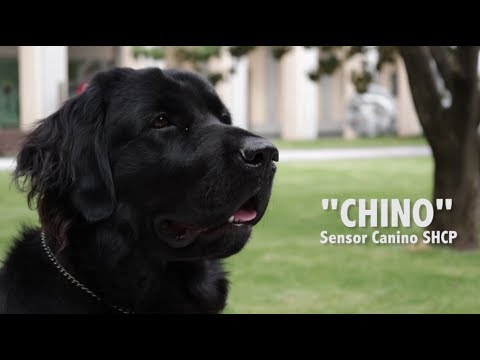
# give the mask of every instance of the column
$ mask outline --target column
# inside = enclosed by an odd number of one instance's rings
[[[246,129],[248,128],[248,59],[242,58],[238,60],[231,55],[226,47],[224,47],[219,58],[212,58],[209,63],[209,70],[213,72],[219,72],[224,75],[224,79],[220,81],[216,84],[216,90],[221,99],[227,107],[232,115],[233,125]],[[232,66],[235,70],[234,74],[229,72]]]
[[[132,51],[132,46],[114,46],[114,60],[115,66],[122,67],[128,67],[132,68],[137,69],[142,67],[139,61],[133,56]]]
[[[37,121],[46,117],[58,109],[63,102],[67,99],[68,89],[68,50],[66,46],[19,46],[18,52],[19,62],[19,81],[20,95],[19,99],[20,111],[20,129],[27,132]]]
[[[397,131],[399,136],[413,136],[422,134],[422,129],[416,111],[411,93],[408,77],[403,61],[399,56],[396,63],[398,87],[397,104]]]
[[[258,46],[248,55],[249,69],[250,67],[249,92],[249,114],[250,130],[255,131],[261,131],[267,128],[268,125],[269,115],[267,110],[268,106],[267,90],[266,65],[267,50],[268,51],[267,47],[262,46]]]
[[[295,46],[292,50],[283,56],[280,65],[280,93],[279,112],[282,122],[282,138],[294,140],[298,140],[313,139],[317,137],[318,127],[318,112],[319,108],[318,103],[318,84],[309,79],[308,72],[315,68],[317,59],[317,49],[309,49],[299,46]]]
[[[231,77],[232,91],[231,89],[232,99],[230,109],[233,119],[233,125],[246,129],[249,129],[248,108],[248,59],[245,57],[242,58],[234,62],[236,71]]]

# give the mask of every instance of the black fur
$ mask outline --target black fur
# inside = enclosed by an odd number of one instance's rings
[[[219,313],[226,304],[228,283],[220,260],[240,251],[247,242],[253,226],[261,219],[268,205],[278,152],[267,140],[231,125],[230,115],[210,84],[194,73],[154,69],[137,70],[118,68],[97,75],[83,94],[69,100],[56,112],[44,120],[28,135],[18,156],[14,178],[21,189],[27,192],[29,204],[38,208],[41,226],[47,237],[47,243],[60,263],[81,282],[101,297],[102,301],[96,300],[68,281],[53,265],[41,245],[40,229],[24,228],[13,245],[0,272],[0,313],[114,313],[113,304],[141,313]],[[238,225],[228,224],[227,219],[239,209],[254,209],[257,214],[254,220]]]

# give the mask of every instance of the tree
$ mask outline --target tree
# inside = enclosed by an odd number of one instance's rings
[[[169,53],[176,64],[180,66],[185,65],[192,68],[192,70],[201,73],[206,76],[213,85],[214,85],[223,79],[225,75],[220,72],[213,72],[208,69],[208,61],[212,58],[220,56],[221,46],[187,46],[165,47],[150,47],[136,46],[132,48],[133,56],[136,58],[140,56],[149,57],[155,59],[166,59]]]
[[[480,47],[414,46],[401,46],[399,47],[378,47],[378,61],[375,69],[380,70],[383,64],[393,61],[397,55],[402,57],[408,75],[411,92],[417,113],[425,136],[432,150],[435,165],[433,199],[453,198],[452,210],[436,210],[429,230],[456,230],[459,236],[451,245],[458,249],[473,249],[479,247],[480,183],[480,161],[479,154],[480,146],[478,130],[480,119],[479,107],[480,103],[478,69],[478,55]],[[348,52],[338,47],[322,47],[323,56],[319,58],[317,69],[309,75],[313,79],[332,72],[348,57],[367,52],[367,47],[350,47]],[[372,69],[365,66],[361,74],[351,74],[358,91],[365,91],[372,78]],[[345,55],[341,59],[342,50]]]
[[[413,100],[424,135],[432,150],[435,166],[433,199],[453,199],[452,210],[436,210],[429,230],[456,230],[459,236],[451,245],[458,249],[467,250],[479,247],[479,230],[478,221],[480,213],[480,161],[479,154],[480,146],[478,130],[480,119],[479,107],[480,103],[478,69],[478,54],[480,47],[470,46],[449,47],[445,46],[381,46],[376,48],[378,55],[378,60],[374,70],[380,70],[385,63],[394,61],[396,56],[401,56],[407,72]],[[330,74],[344,61],[355,54],[363,54],[370,49],[366,47],[356,46],[347,48],[343,47],[322,46],[317,68],[308,75],[314,80],[325,74]],[[373,78],[372,69],[365,64],[362,72],[352,74],[352,79],[358,91],[365,91]]]
[[[433,198],[453,198],[452,210],[435,210],[434,219],[429,230],[456,230],[459,236],[451,245],[458,249],[473,249],[479,247],[480,183],[480,144],[478,130],[480,119],[480,104],[478,66],[478,55],[480,47],[466,46],[453,47],[441,46],[382,46],[375,47],[378,55],[376,67],[370,67],[366,61],[361,72],[352,73],[352,80],[359,92],[365,92],[374,77],[375,71],[379,71],[385,63],[392,62],[399,56],[403,59],[408,76],[414,104],[425,136],[432,150],[435,165]],[[320,46],[319,51],[318,66],[307,75],[314,81],[332,73],[345,61],[353,56],[363,56],[374,47],[351,46]],[[247,55],[254,47],[238,46],[229,48],[231,55],[238,57]],[[290,47],[272,47],[272,54],[278,59],[288,52]],[[209,56],[204,56],[200,61],[207,62]]]
[[[478,126],[480,120],[479,107],[480,103],[478,73],[478,57],[479,47],[458,47],[452,50],[448,47],[422,46],[408,47],[399,47],[399,52],[405,63],[415,107],[425,135],[432,149],[435,165],[433,198],[453,198],[452,211],[440,211],[436,213],[431,228],[435,230],[456,230],[459,236],[453,245],[461,249],[478,248],[480,196],[479,187],[480,179]],[[430,64],[435,64],[442,79],[451,96],[451,106],[443,106],[441,95],[436,91],[434,69]]]

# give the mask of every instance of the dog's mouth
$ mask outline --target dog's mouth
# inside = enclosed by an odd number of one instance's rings
[[[257,204],[256,195],[247,201],[237,210],[223,222],[217,225],[209,226],[201,226],[170,220],[163,220],[155,225],[157,232],[170,235],[173,240],[168,241],[169,245],[175,248],[179,248],[184,247],[194,242],[200,235],[211,234],[221,231],[228,230],[233,230],[248,226],[252,226],[258,221]]]

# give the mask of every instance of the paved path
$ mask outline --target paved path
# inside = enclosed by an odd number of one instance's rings
[[[15,168],[15,163],[14,158],[0,158],[0,170],[13,170],[14,166]]]
[[[335,149],[316,149],[294,150],[280,150],[280,162],[297,161],[318,161],[329,160],[352,159],[386,158],[399,157],[419,157],[431,155],[431,151],[429,147],[425,146],[401,146],[397,147],[382,147]],[[14,168],[15,163],[13,158],[0,158],[0,170],[10,170]]]
[[[431,155],[431,149],[427,146],[399,146],[397,147],[380,147],[337,149],[318,149],[296,150],[280,150],[280,162],[295,161],[314,161],[329,160],[352,159],[388,158],[397,157],[419,157]]]

